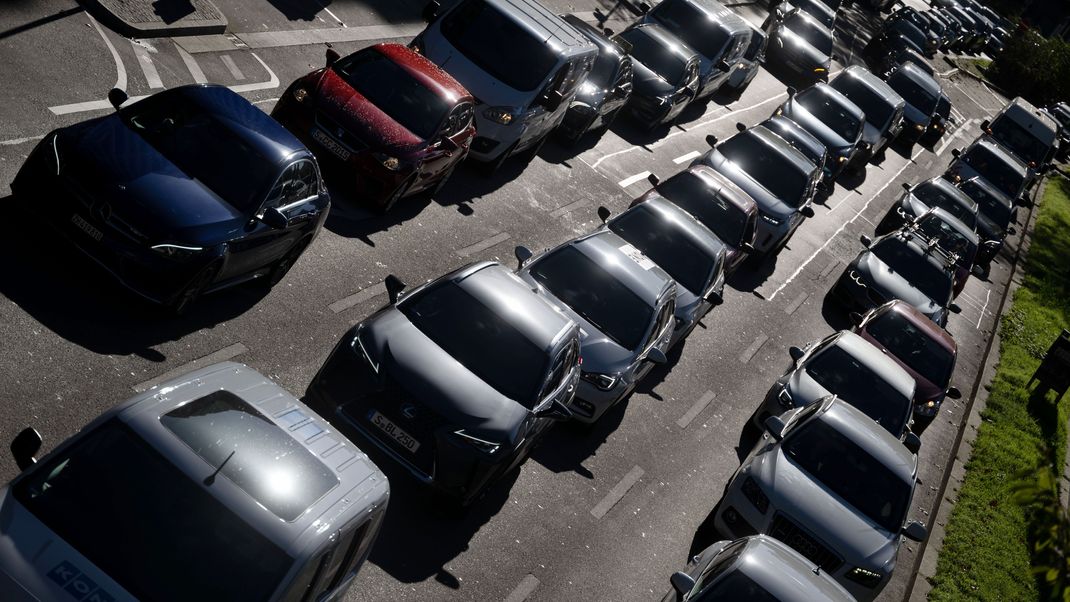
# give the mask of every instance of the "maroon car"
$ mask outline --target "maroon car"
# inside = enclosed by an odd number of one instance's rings
[[[474,99],[466,89],[443,70],[407,47],[396,44],[378,44],[342,58],[332,49],[327,49],[327,66],[296,80],[278,101],[272,115],[311,148],[323,166],[348,168],[336,170],[355,180],[358,194],[370,198],[384,213],[406,196],[429,189],[435,194],[442,188],[458,163],[465,158],[475,134],[473,118]]]
[[[754,239],[758,214],[757,206],[752,197],[720,173],[705,165],[695,165],[674,175],[662,182],[653,174],[647,178],[654,187],[632,202],[633,206],[654,197],[660,197],[681,208],[713,232],[726,245],[726,259],[725,272],[730,273],[736,269],[753,249],[751,245]]]
[[[856,325],[852,330],[879,348],[887,355],[898,362],[916,381],[913,432],[920,434],[933,420],[938,412],[945,397],[956,399],[961,397],[960,391],[950,383],[957,356],[957,344],[950,335],[909,304],[901,300],[894,300],[872,310],[863,316],[851,314]]]

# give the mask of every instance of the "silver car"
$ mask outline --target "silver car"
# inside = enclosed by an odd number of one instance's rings
[[[848,403],[832,397],[766,421],[766,431],[729,482],[715,512],[715,526],[720,533],[734,538],[762,532],[794,548],[832,577],[860,601],[874,600],[891,578],[902,537],[921,542],[928,533],[922,523],[906,521],[917,481],[917,458],[900,441]]]
[[[578,392],[572,407],[575,421],[593,423],[615,404],[628,395],[655,363],[664,363],[675,325],[676,285],[669,275],[630,243],[610,231],[600,230],[595,233],[569,241],[536,257],[525,247],[517,247],[518,274],[540,296],[569,315],[580,327],[582,369]]]
[[[1020,202],[1026,198],[1026,187],[1029,181],[1029,168],[1017,157],[1000,145],[991,136],[981,136],[964,150],[956,149],[952,151],[954,159],[947,168],[945,177],[957,183],[976,177],[982,178],[1015,202]]]

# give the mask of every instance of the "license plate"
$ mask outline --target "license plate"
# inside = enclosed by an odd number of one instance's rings
[[[83,218],[76,214],[72,214],[71,221],[74,225],[98,242],[102,239],[103,233]]]
[[[414,438],[387,418],[378,412],[373,410],[369,415],[369,419],[371,423],[388,435],[400,445],[409,451],[415,453],[421,444]]]
[[[315,128],[312,132],[312,137],[323,146],[332,152],[342,160],[348,160],[351,155],[351,153],[335,140],[321,130]]]

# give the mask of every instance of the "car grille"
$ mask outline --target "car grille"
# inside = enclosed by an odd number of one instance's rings
[[[773,521],[769,535],[785,543],[816,564],[823,570],[829,573],[835,572],[844,562],[838,556],[818,540],[804,531],[790,519],[778,512]]]
[[[353,152],[358,152],[367,148],[367,144],[347,130],[339,125],[336,121],[320,113],[316,113],[315,120],[317,127],[329,136],[346,147]]]
[[[405,397],[403,392],[396,389],[386,395],[399,395],[396,397],[360,398],[343,406],[343,412],[367,433],[393,452],[404,462],[429,478],[434,477],[435,451],[435,432],[444,422],[433,412],[421,404]],[[418,441],[420,445],[415,453],[405,448],[371,422],[371,413],[374,409]],[[402,407],[413,408],[413,419],[402,414]]]

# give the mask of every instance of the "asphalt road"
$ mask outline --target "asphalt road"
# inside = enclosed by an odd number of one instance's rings
[[[900,184],[936,176],[1004,100],[971,79],[944,80],[960,120],[935,149],[895,149],[861,175],[845,178],[776,258],[747,266],[730,282],[725,301],[630,399],[589,432],[567,426],[555,429],[527,463],[462,520],[437,514],[402,474],[385,465],[394,488],[386,525],[348,600],[531,599],[639,600],[659,597],[668,587],[668,576],[687,561],[694,535],[738,464],[741,427],[769,386],[788,365],[787,346],[817,340],[847,322],[825,303],[824,294],[901,190]],[[129,397],[135,388],[198,360],[232,358],[254,367],[300,396],[341,333],[386,301],[375,287],[390,272],[413,284],[475,260],[496,259],[511,265],[514,245],[546,248],[594,227],[599,204],[618,212],[647,188],[644,171],[667,177],[705,150],[707,133],[726,139],[740,122],[751,125],[767,117],[785,97],[785,85],[763,69],[740,99],[715,99],[703,108],[689,108],[680,124],[647,137],[623,120],[605,135],[568,150],[550,142],[528,165],[513,160],[493,179],[462,168],[438,199],[410,199],[387,218],[374,217],[352,196],[335,192],[336,205],[323,233],[280,286],[266,296],[246,287],[207,297],[188,318],[169,319],[132,297],[34,223],[10,223],[0,245],[4,268],[0,277],[0,437],[10,439],[25,425],[35,425],[46,437],[46,449],[69,436],[104,409]],[[103,113],[96,105],[119,82],[134,96],[202,79],[233,86],[267,111],[290,80],[323,63],[323,45],[308,44],[310,29],[352,29],[335,47],[344,54],[389,35],[418,30],[419,1],[323,2],[315,13],[290,0],[244,0],[222,3],[236,35],[199,44],[189,40],[128,40],[97,26],[73,0],[7,1],[0,11],[0,191],[0,207],[13,202],[6,188],[34,143],[51,129]],[[986,281],[972,278],[958,301],[964,313],[952,316],[949,328],[961,347],[954,383],[967,392],[973,387],[1017,240],[1013,238]],[[922,438],[919,485],[910,517],[927,522],[966,402],[950,401]],[[876,20],[851,6],[842,14],[838,55],[854,63]],[[899,568],[880,600],[902,600],[917,545],[907,542],[900,553]],[[600,7],[598,0],[548,3],[557,11],[584,12]],[[281,47],[262,43],[264,32],[288,32]],[[764,8],[736,7],[755,24],[764,19]],[[14,477],[14,461],[0,456],[0,475]]]

